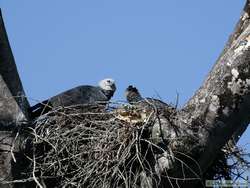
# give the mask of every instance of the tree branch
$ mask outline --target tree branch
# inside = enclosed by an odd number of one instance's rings
[[[18,170],[17,165],[14,165],[16,157],[15,155],[20,145],[20,142],[17,143],[14,135],[13,134],[14,130],[25,121],[29,120],[28,119],[28,112],[29,104],[22,86],[17,70],[13,55],[10,47],[2,16],[0,9],[0,178],[0,187],[12,187],[12,185],[5,185],[1,184],[3,180],[10,181],[14,177]],[[15,169],[16,172],[11,171]]]
[[[250,121],[250,62],[250,24],[249,20],[250,12],[250,4],[248,0],[238,23],[225,48],[202,86],[188,102],[182,110],[181,114],[178,118],[180,124],[186,124],[198,127],[197,135],[199,135],[199,146],[203,147],[203,151],[198,158],[198,163],[203,173],[207,170],[217,155],[218,151],[226,144],[231,137],[239,137],[244,131]]]
[[[250,3],[248,0],[241,17],[234,31],[217,61],[201,87],[182,109],[176,112],[172,109],[168,110],[170,115],[159,115],[153,122],[144,129],[149,129],[144,139],[136,138],[136,145],[137,153],[147,153],[143,157],[147,163],[147,167],[152,171],[151,177],[137,169],[134,171],[142,176],[141,183],[153,187],[166,187],[170,186],[177,187],[195,187],[207,170],[211,165],[221,149],[232,137],[237,137],[243,133],[250,121],[250,21]],[[29,103],[12,100],[14,95],[24,94],[7,38],[2,19],[0,33],[3,39],[0,43],[0,58],[4,60],[3,66],[0,65],[0,85],[3,89],[3,94],[0,93],[0,102],[5,106],[14,111],[14,117],[10,111],[7,120],[20,115],[20,108],[24,113]],[[157,152],[150,155],[150,151],[143,151],[143,147],[137,149],[141,146],[150,146],[152,151]],[[141,159],[139,160],[141,169],[145,167]],[[104,144],[98,145],[98,141],[102,139],[96,139],[98,147]],[[0,120],[4,120],[4,116],[0,116]],[[157,182],[152,182],[154,177]],[[111,119],[114,121],[118,117]],[[49,126],[51,128],[57,125]],[[12,102],[8,102],[10,98]],[[131,171],[135,169],[131,167]],[[14,82],[12,75],[14,75]]]
[[[13,55],[10,46],[5,28],[2,16],[1,9],[0,11],[0,61],[1,59],[0,68],[0,74],[2,78],[9,90],[11,94],[14,98],[13,98],[16,102],[19,107],[26,118],[28,117],[27,108],[28,110],[29,104],[27,98],[25,97],[25,93],[18,73]],[[0,102],[7,99],[0,98]],[[14,117],[17,114],[13,114]],[[3,116],[4,114],[0,115]],[[2,87],[1,84],[0,87]],[[10,99],[7,100],[10,101]]]

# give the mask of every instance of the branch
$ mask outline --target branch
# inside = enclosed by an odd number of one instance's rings
[[[17,166],[19,165],[21,161],[18,161],[19,164],[15,163],[17,158],[16,156],[16,152],[19,151],[20,142],[17,143],[18,135],[16,132],[16,138],[13,134],[14,130],[25,121],[29,120],[28,119],[28,114],[27,110],[29,106],[29,104],[25,95],[17,70],[13,55],[10,47],[2,16],[0,9],[0,177],[7,181],[12,180],[18,170]],[[8,185],[3,185],[0,179],[0,187],[11,187]],[[22,163],[23,166],[23,160]]]
[[[131,185],[139,184],[151,187],[195,187],[211,165],[221,149],[230,139],[243,133],[250,121],[250,21],[250,4],[248,0],[241,17],[225,48],[202,86],[181,110],[177,111],[170,107],[159,109],[151,103],[146,105],[147,101],[142,102],[143,110],[135,105],[135,109],[122,107],[116,111],[90,114],[81,110],[89,110],[86,106],[74,115],[74,109],[63,108],[46,115],[36,121],[35,129],[40,142],[33,140],[33,147],[39,149],[51,148],[47,151],[42,151],[39,157],[33,157],[33,177],[36,181],[35,168],[42,170],[50,168],[58,173],[68,181],[67,173],[73,176],[72,182],[78,185],[89,185],[90,181],[94,185],[107,185],[111,183],[118,185],[132,183]],[[20,102],[14,101],[12,96],[20,92],[24,93],[16,69],[2,21],[0,35],[4,33],[5,38],[0,44],[0,57],[4,59],[7,66],[0,66],[0,85],[4,90],[4,95],[0,96],[0,103],[13,110],[16,102],[20,108],[25,110]],[[13,112],[14,116],[20,114],[20,109]],[[75,159],[72,169],[67,166]],[[40,159],[44,160],[45,164],[35,161]],[[41,147],[41,143],[50,147]],[[13,117],[12,113],[9,113],[10,119]],[[14,80],[9,78],[14,74]],[[12,102],[6,102],[8,97]],[[66,166],[62,166],[67,159]],[[75,177],[73,173],[80,173]],[[158,113],[161,109],[164,113]],[[1,120],[5,118],[0,116]]]
[[[205,172],[209,167],[217,155],[218,151],[226,144],[230,138],[241,136],[248,125],[250,121],[250,70],[250,24],[249,20],[250,12],[250,4],[248,0],[239,21],[225,48],[202,86],[188,102],[182,110],[182,113],[179,117],[179,124],[188,124],[197,127],[200,142],[199,144],[204,150],[198,158],[198,162],[202,172]]]
[[[8,39],[3,20],[2,15],[0,9],[0,61],[1,59],[0,68],[0,75],[4,81],[0,81],[3,83],[4,82],[17,104],[26,118],[28,117],[27,108],[28,110],[29,104],[27,98],[25,97],[25,93],[18,73],[13,55],[11,49]],[[0,101],[1,103],[4,99],[1,96]],[[0,85],[0,87],[5,87],[1,85]],[[17,114],[13,114],[14,117]],[[8,99],[9,101],[12,99]]]

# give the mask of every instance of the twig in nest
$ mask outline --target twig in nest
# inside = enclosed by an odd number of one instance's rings
[[[15,143],[19,135],[19,131],[17,131],[16,135],[12,143],[12,145],[11,150],[10,150],[13,161],[16,163],[16,159],[13,151],[14,151],[15,145]]]

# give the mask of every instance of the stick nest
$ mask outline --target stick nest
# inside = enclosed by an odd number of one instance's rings
[[[139,115],[142,113],[132,114],[117,110],[107,111],[103,105],[85,105],[83,106],[78,106],[56,109],[49,113],[41,116],[36,120],[34,128],[32,129],[33,139],[31,143],[33,149],[29,157],[32,162],[30,168],[33,173],[33,179],[35,179],[37,184],[42,185],[63,187],[136,187],[141,185],[140,178],[149,173],[149,176],[154,177],[155,175],[149,165],[147,152],[141,150],[146,146],[148,151],[153,146],[148,142],[143,142],[144,136],[148,137],[148,133],[146,127],[150,126],[150,120],[154,116]],[[126,120],[131,119],[132,123]]]
[[[48,113],[40,116],[34,122],[33,128],[29,127],[29,132],[32,136],[26,140],[26,148],[29,148],[26,157],[29,161],[27,177],[39,187],[102,187],[106,188],[113,187],[157,187],[162,178],[166,178],[170,181],[184,181],[188,179],[185,174],[188,170],[192,172],[192,166],[196,166],[196,153],[199,154],[198,139],[191,127],[178,126],[173,122],[167,120],[171,120],[176,115],[176,111],[171,108],[168,112],[167,117],[162,118],[155,106],[144,108],[122,104],[123,105],[112,104],[108,108],[103,105],[97,104],[74,106],[54,109]],[[223,154],[217,158],[219,162],[213,165],[205,177],[210,178],[217,176],[224,178],[228,178],[232,174],[228,169],[228,165],[226,159],[228,155]],[[179,178],[171,177],[167,170],[171,170],[175,166],[180,166],[183,171],[183,178]],[[193,173],[194,177],[189,180],[201,180],[202,172],[200,174]]]

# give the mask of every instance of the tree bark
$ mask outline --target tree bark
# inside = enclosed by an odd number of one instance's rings
[[[206,79],[200,88],[181,110],[169,119],[164,116],[159,117],[161,121],[154,124],[152,130],[152,139],[155,145],[164,145],[164,148],[171,148],[171,151],[166,149],[167,152],[154,157],[157,161],[152,168],[158,173],[164,175],[157,183],[157,187],[199,187],[200,180],[204,174],[211,165],[221,149],[232,137],[237,138],[242,135],[250,120],[250,38],[250,2],[247,0],[243,13],[233,33],[230,37],[223,51]],[[0,70],[0,106],[5,107],[0,109],[0,120],[1,126],[10,125],[14,127],[22,121],[28,119],[27,107],[29,106],[26,97],[21,100],[17,100],[14,96],[24,95],[24,93],[16,68],[7,38],[6,32],[1,17],[0,26],[0,57],[1,61]],[[0,169],[10,169],[11,156],[8,148],[2,144],[0,149],[8,152],[1,155],[6,158],[3,167],[0,163]],[[180,161],[172,157],[173,153],[184,161],[189,164],[187,170]],[[152,182],[145,173],[141,175],[147,180],[141,183]],[[13,141],[13,136],[8,143],[10,145]],[[164,142],[171,139],[171,144]],[[175,126],[179,127],[179,130],[175,131]],[[164,134],[157,134],[162,131]],[[150,187],[154,185],[146,185]],[[182,153],[181,155],[176,153]]]
[[[187,111],[184,117],[189,119],[191,125],[195,120],[199,119],[203,120],[202,124],[206,125],[206,129],[201,130],[202,135],[206,149],[204,153],[200,158],[200,164],[202,169],[206,169],[215,153],[219,149],[233,136],[239,136],[248,125],[250,108],[249,104],[250,100],[249,92],[250,84],[250,51],[249,47],[250,43],[250,28],[249,23],[250,3],[247,1],[242,15],[238,23],[234,32],[231,36],[224,50],[214,66],[212,70],[202,86],[184,107],[184,111]]]
[[[22,112],[24,116],[27,120],[28,115],[27,108],[28,110],[29,104],[27,98],[26,98],[24,90],[17,70],[15,62],[9,42],[4,24],[1,11],[0,9],[0,63],[0,74],[2,78],[9,90],[13,99],[14,99]],[[15,118],[16,114],[14,113],[13,115],[15,120]],[[3,100],[1,99],[0,99],[1,102]]]
[[[196,159],[198,167],[193,166],[193,170],[202,177],[202,176],[211,165],[213,161],[216,157],[219,151],[232,137],[237,141],[246,129],[250,121],[250,47],[250,2],[247,1],[239,21],[233,33],[230,37],[223,51],[206,79],[200,88],[188,102],[177,116],[176,124],[185,127],[188,125],[197,129],[197,130],[192,133],[198,137],[199,143],[196,147],[199,147],[199,153]],[[176,163],[172,171],[171,176],[179,178],[182,177],[181,170]],[[194,187],[197,185],[197,181],[186,181],[181,183],[181,187]],[[185,177],[194,177],[194,173],[186,172]],[[160,185],[164,188],[165,181]]]
[[[28,112],[29,104],[24,91],[19,77],[14,59],[7,36],[7,35],[2,17],[1,10],[0,11],[0,186],[3,187],[12,187],[12,184],[5,185],[1,184],[1,182],[5,181],[9,181],[13,179],[13,175],[12,171],[14,166],[17,166],[12,163],[16,163],[15,158],[15,153],[18,152],[18,147],[14,147],[15,143],[15,132],[18,126],[28,121],[29,117]]]

